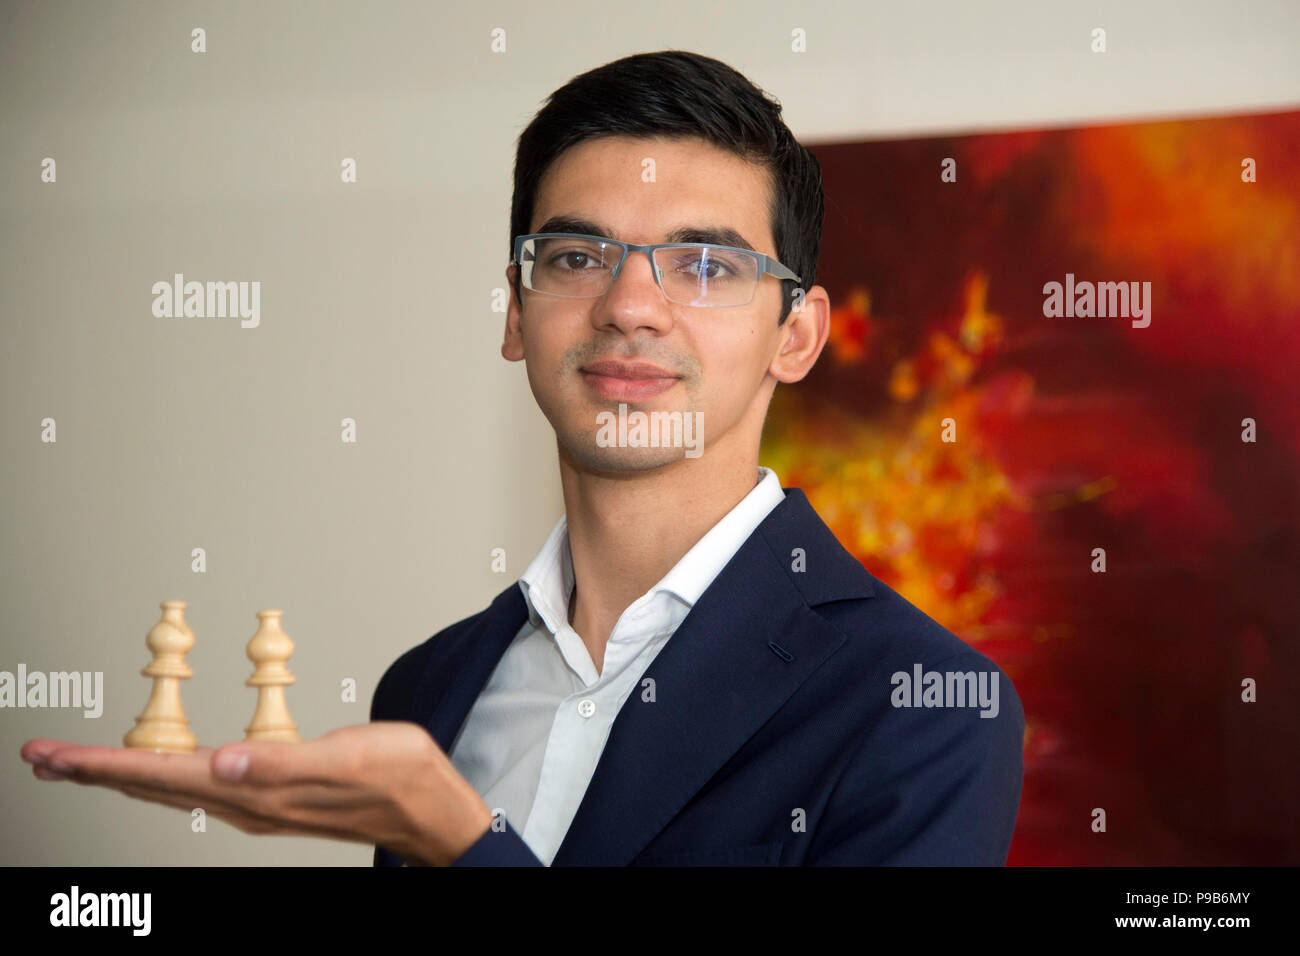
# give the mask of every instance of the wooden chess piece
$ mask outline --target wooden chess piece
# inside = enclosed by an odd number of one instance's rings
[[[179,681],[192,677],[192,670],[185,664],[184,657],[194,645],[195,637],[182,616],[187,602],[177,600],[161,601],[162,618],[147,634],[146,643],[154,658],[140,673],[153,678],[152,692],[144,710],[136,720],[136,726],[125,735],[124,743],[127,748],[177,753],[194,753],[197,743],[182,709]]]
[[[258,702],[252,721],[246,729],[245,740],[263,740],[287,742],[300,742],[296,725],[291,719],[285,700],[285,687],[296,681],[287,668],[287,662],[294,650],[293,642],[280,626],[282,610],[266,610],[257,612],[259,628],[247,646],[246,653],[256,666],[253,674],[246,682],[246,686],[258,687]]]

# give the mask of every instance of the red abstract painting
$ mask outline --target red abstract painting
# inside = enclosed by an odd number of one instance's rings
[[[1300,859],[1300,229],[1300,112],[1059,130],[811,147],[823,166],[827,209],[819,277],[834,305],[828,349],[805,382],[776,390],[760,461],[803,490],[843,543],[875,575],[998,663],[1014,682],[1026,709],[1025,782],[1010,864],[1159,865],[1296,864]]]

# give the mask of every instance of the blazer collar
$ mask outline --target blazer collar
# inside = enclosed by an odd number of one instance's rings
[[[872,576],[839,543],[798,488],[786,488],[786,499],[774,508],[705,591],[642,677],[654,679],[655,703],[642,703],[639,684],[617,715],[591,781],[553,864],[627,865],[710,778],[847,638],[810,609],[833,600],[873,597]],[[414,711],[448,752],[471,707],[528,615],[526,602],[517,584],[500,593],[475,625],[444,646],[438,642],[417,691]]]

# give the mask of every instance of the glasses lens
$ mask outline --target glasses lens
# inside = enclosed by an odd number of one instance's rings
[[[745,305],[751,301],[758,281],[758,258],[746,252],[696,244],[661,248],[655,251],[656,265],[661,275],[661,283],[665,294],[672,302],[692,306],[721,308]]]
[[[618,262],[622,251],[620,246],[578,237],[546,237],[526,240],[523,247],[522,273],[525,286],[532,290],[561,296],[580,297],[592,297],[601,295],[609,288],[611,271]]]

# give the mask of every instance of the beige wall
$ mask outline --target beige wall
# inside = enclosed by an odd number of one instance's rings
[[[117,746],[148,696],[144,637],[165,598],[185,598],[197,639],[183,701],[202,744],[238,740],[254,706],[245,649],[259,608],[280,607],[296,647],[289,703],[305,737],[366,720],[375,682],[396,655],[484,605],[523,570],[561,510],[552,433],[531,399],[523,368],[500,359],[502,316],[491,310],[492,289],[503,286],[514,139],[547,94],[574,74],[631,52],[682,46],[726,60],[781,99],[794,132],[807,142],[1287,107],[1300,102],[1300,9],[1293,3],[1018,3],[844,4],[660,2],[641,9],[566,2],[440,6],[426,3],[6,3],[0,11],[0,584],[4,607],[0,669],[103,671],[103,716],[90,720],[71,710],[0,709],[0,862],[30,864],[369,864],[368,847],[312,839],[249,837],[213,818],[206,833],[192,834],[186,814],[96,788],[36,781],[17,753],[31,736]],[[154,318],[152,284],[178,272],[197,280],[261,281],[261,320]],[[1106,27],[1110,53],[1088,53],[1088,31]],[[342,158],[357,158],[359,183],[339,183]],[[207,28],[207,53],[189,53],[189,30]],[[506,28],[507,53],[489,52],[489,30]],[[509,574],[491,572],[488,552],[505,548]],[[341,418],[357,419],[358,443],[340,441]],[[57,160],[57,184],[39,180],[44,157]],[[809,53],[790,52],[793,29],[806,30]],[[207,573],[190,571],[194,547],[206,548]],[[343,679],[357,680],[358,702],[340,701]],[[44,418],[56,419],[57,443],[40,441]]]

